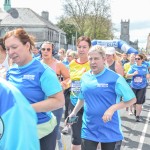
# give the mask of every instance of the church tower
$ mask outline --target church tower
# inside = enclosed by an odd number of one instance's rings
[[[11,9],[11,4],[10,0],[5,0],[4,5],[4,10],[7,11],[10,9]]]
[[[129,27],[130,21],[128,20],[127,22],[126,20],[124,21],[121,20],[121,32],[120,39],[124,41],[129,44],[130,38],[129,31]]]

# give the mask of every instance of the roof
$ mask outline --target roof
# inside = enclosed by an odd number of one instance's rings
[[[0,20],[3,20],[7,15],[6,11],[5,13],[0,7]]]
[[[29,8],[12,8],[7,12],[3,12],[0,8],[0,18],[2,21],[1,20],[1,25],[12,26],[22,26],[20,25],[25,26],[25,25],[29,26],[33,26],[36,27],[34,26],[44,27],[42,26],[48,27],[65,34],[65,32],[64,31],[60,29],[55,25],[51,22],[45,19]]]

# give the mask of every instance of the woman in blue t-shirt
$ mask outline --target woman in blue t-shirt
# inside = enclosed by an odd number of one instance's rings
[[[121,127],[121,123],[120,116],[118,110],[123,108],[128,107],[133,104],[136,100],[135,95],[130,87],[122,76],[109,69],[104,66],[106,58],[105,52],[105,48],[97,45],[90,49],[88,54],[88,58],[90,65],[91,70],[84,73],[81,79],[81,87],[79,95],[79,99],[75,107],[72,112],[69,116],[70,117],[76,116],[77,112],[84,106],[84,110],[82,120],[82,127],[81,134],[82,142],[81,146],[82,150],[96,150],[100,141],[102,150],[113,150],[115,149],[120,150],[121,144],[123,137]],[[123,101],[120,102],[120,96],[124,97]]]
[[[36,112],[37,113],[38,121],[38,130],[41,150],[50,150],[55,149],[54,146],[55,148],[54,142],[52,142],[53,137],[54,139],[53,132],[53,128],[54,130],[56,123],[57,125],[54,115],[50,112],[56,109],[58,109],[64,106],[64,97],[61,85],[55,73],[50,67],[43,63],[32,57],[32,53],[31,51],[34,46],[34,41],[32,37],[33,36],[28,35],[26,31],[22,28],[18,28],[13,30],[6,33],[4,37],[4,43],[8,54],[14,64],[8,71],[7,74],[6,79],[21,91],[22,93],[30,103]]]
[[[132,77],[131,84],[132,89],[135,94],[137,99],[136,106],[136,113],[135,111],[136,118],[136,122],[140,122],[141,120],[140,115],[142,110],[142,106],[145,101],[146,90],[147,84],[147,80],[150,76],[149,75],[148,68],[147,66],[142,64],[143,60],[143,55],[141,54],[137,54],[135,58],[136,64],[132,66],[131,67],[127,74],[127,77],[130,78]]]

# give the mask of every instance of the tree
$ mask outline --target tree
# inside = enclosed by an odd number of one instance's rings
[[[57,26],[60,28],[65,32],[66,32],[67,43],[70,44],[72,44],[72,36],[75,36],[76,35],[76,31],[79,36],[79,32],[78,34],[77,29],[74,24],[70,24],[68,20],[68,19],[61,17],[60,21],[57,23]]]
[[[64,10],[66,15],[71,18],[74,23],[74,24],[78,29],[81,34],[84,35],[85,28],[84,30],[86,20],[86,16],[87,16],[90,3],[90,0],[67,0],[66,2],[65,0],[64,6],[63,4]]]
[[[106,39],[112,36],[112,31],[111,33],[112,27],[112,25],[110,17],[110,7],[109,0],[94,0],[92,1],[91,2],[91,7],[90,18],[91,22],[90,20],[91,25],[93,25],[91,29],[92,33],[91,33],[93,38],[102,38],[102,37]]]
[[[111,0],[66,0],[63,5],[64,9],[65,15],[68,19],[67,18],[67,22],[69,22],[75,26],[77,31],[81,34],[79,35],[86,35],[92,38],[103,39],[112,39],[113,37],[113,31],[111,19],[110,10],[110,5],[109,1]]]

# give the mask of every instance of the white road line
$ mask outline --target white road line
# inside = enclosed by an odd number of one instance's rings
[[[143,142],[144,144],[145,135],[147,130],[150,117],[150,109],[146,119],[146,122],[143,129],[142,134],[140,138],[139,145],[138,144],[138,149],[136,150],[142,150]]]

